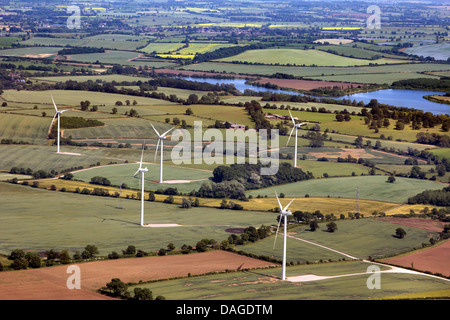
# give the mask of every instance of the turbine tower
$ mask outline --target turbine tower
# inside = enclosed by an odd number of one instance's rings
[[[143,226],[144,224],[144,173],[148,171],[148,168],[142,168],[142,163],[144,148],[145,142],[142,147],[142,150],[140,164],[138,169],[134,175],[132,176],[134,177],[139,173],[140,173],[140,177],[141,195],[141,208],[140,225]]]
[[[290,134],[287,142],[286,145],[287,146],[290,140],[292,134],[295,128],[295,148],[294,163],[294,167],[297,167],[297,137],[298,139],[297,133],[299,128],[303,125],[307,124],[307,122],[296,124],[294,119],[291,113],[290,108],[289,110],[290,116],[293,123],[293,127]]]
[[[69,110],[58,110],[57,106],[56,105],[52,96],[51,96],[55,110],[56,111],[49,128],[49,133],[50,131],[54,120],[57,115],[58,119],[58,123],[57,136],[57,153],[60,153],[60,115],[64,112]]]
[[[159,145],[161,142],[161,146],[160,165],[160,182],[158,183],[163,183],[163,142],[166,138],[166,134],[175,128],[171,128],[161,135],[159,133],[151,123],[151,125],[157,135],[159,139],[157,145],[155,153],[155,160],[156,162],[156,157],[158,150]]]
[[[283,247],[282,268],[282,280],[286,280],[286,251],[287,229],[287,216],[292,215],[291,211],[287,210],[290,205],[295,199],[295,197],[284,209],[282,206],[278,197],[277,193],[275,192],[276,196],[279,206],[280,210],[280,214],[279,221],[275,237],[274,244],[274,249],[275,247],[276,241],[280,224],[283,217],[284,217],[284,232]]]

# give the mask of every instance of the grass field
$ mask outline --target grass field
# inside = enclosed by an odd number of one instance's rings
[[[300,77],[330,81],[339,81],[365,83],[377,83],[381,84],[386,83],[390,84],[394,81],[399,80],[425,77],[437,79],[437,76],[424,74],[421,72],[431,72],[446,71],[450,69],[449,65],[434,63],[425,63],[403,64],[384,66],[385,65],[371,66],[361,66],[357,67],[353,66],[343,67],[322,66],[314,67],[291,67],[279,65],[257,65],[235,64],[215,62],[206,62],[181,67],[185,70],[200,71],[210,71],[241,74],[264,75],[271,75],[275,73],[284,73]]]
[[[232,57],[224,58],[218,60],[224,62],[229,62],[236,61],[252,63],[273,64],[291,64],[308,66],[312,65],[321,66],[353,66],[375,64],[393,63],[396,60],[383,59],[369,60],[349,58],[340,56],[317,50],[278,49],[265,49],[261,50],[250,50]]]
[[[41,170],[50,171],[53,169],[59,172],[63,169],[68,169],[81,166],[88,167],[99,162],[102,166],[111,162],[122,163],[126,161],[139,161],[141,155],[141,151],[137,149],[132,149],[124,148],[120,149],[116,148],[80,148],[63,145],[61,147],[61,152],[66,152],[76,154],[80,154],[80,156],[76,156],[68,154],[56,154],[56,146],[20,145],[0,145],[0,170],[9,170],[13,167],[31,168],[33,170]]]
[[[357,300],[376,299],[394,295],[401,298],[403,294],[415,294],[420,297],[424,297],[436,295],[445,297],[449,295],[448,283],[443,280],[436,279],[420,275],[401,274],[391,273],[382,274],[382,284],[380,290],[369,290],[366,284],[369,274],[365,274],[370,264],[359,262],[345,262],[292,266],[287,267],[287,276],[313,275],[324,276],[350,275],[317,281],[298,283],[286,281],[279,281],[280,268],[263,269],[178,279],[137,285],[129,288],[132,292],[135,287],[148,288],[155,294],[161,294],[169,300],[307,300]],[[380,271],[387,270],[385,266],[380,266]]]
[[[121,101],[124,105],[126,100],[136,100],[138,105],[134,106],[130,105],[129,109],[144,105],[173,105],[174,103],[165,100],[142,97],[133,97],[126,95],[107,93],[72,90],[57,90],[35,91],[27,91],[5,90],[1,96],[8,102],[20,102],[31,107],[32,108],[35,104],[48,104],[51,108],[52,104],[51,95],[53,97],[57,106],[63,107],[66,106],[79,107],[81,101],[89,100],[91,105],[104,106],[115,106],[116,101]]]
[[[155,202],[145,202],[145,223],[162,224],[170,223],[183,225],[182,227],[164,228],[143,228],[139,226],[140,212],[140,201],[123,199],[123,209],[116,208],[120,204],[118,198],[89,196],[71,193],[55,192],[5,183],[0,183],[2,198],[2,231],[0,252],[6,254],[17,248],[40,251],[48,250],[52,248],[58,250],[66,249],[73,253],[77,250],[81,252],[87,244],[95,244],[103,256],[114,250],[121,253],[129,244],[145,251],[151,251],[166,247],[171,241],[178,248],[184,244],[192,245],[204,238],[214,239],[219,242],[229,236],[228,228],[244,228],[251,225],[257,226],[274,224],[276,213],[224,210],[209,208],[199,208],[183,209],[176,205],[172,205]]]
[[[0,113],[0,139],[11,139],[15,141],[24,141],[30,143],[41,144],[46,143],[49,128],[51,120],[43,117],[33,116],[26,116],[11,114]]]
[[[387,176],[364,176],[362,177],[354,177],[334,178],[309,180],[262,189],[249,191],[248,195],[255,197],[259,195],[263,196],[274,197],[276,190],[278,194],[283,193],[289,198],[296,197],[303,197],[307,194],[312,197],[325,197],[329,196],[335,198],[339,197],[356,199],[356,188],[359,187],[359,198],[363,199],[402,203],[406,201],[410,197],[425,190],[433,190],[442,189],[442,185],[431,181],[425,180],[403,178],[397,177],[395,183],[386,183]]]
[[[187,193],[193,190],[198,190],[203,182],[213,176],[211,171],[185,168],[177,166],[170,166],[168,163],[163,166],[163,175],[164,181],[186,180],[186,183],[159,183],[159,173],[160,168],[159,163],[145,163],[142,165],[150,170],[145,175],[145,189],[150,190],[165,189],[169,187],[177,188],[179,192]],[[139,164],[127,164],[125,165],[117,165],[95,168],[77,172],[73,175],[75,179],[89,182],[93,176],[98,176],[105,177],[109,179],[113,185],[120,185],[121,182],[127,184],[129,188],[140,189],[140,176],[132,177],[139,167]],[[150,161],[154,162],[153,156],[154,152],[151,152],[152,156]],[[143,161],[146,162],[150,156],[146,156]],[[159,162],[159,155],[156,162]],[[188,183],[187,181],[193,181]]]
[[[335,261],[344,258],[349,259],[349,257],[337,252],[332,251],[325,248],[315,246],[300,240],[306,240],[338,251],[360,259],[366,259],[370,256],[374,258],[378,258],[387,257],[422,247],[422,243],[428,243],[431,236],[437,236],[436,232],[405,226],[401,227],[408,233],[402,240],[395,237],[395,231],[398,225],[372,219],[364,218],[366,219],[344,220],[338,220],[335,222],[337,226],[337,230],[331,233],[327,232],[326,222],[319,223],[319,229],[314,232],[310,231],[310,227],[305,225],[288,230],[290,236],[287,245],[289,261],[300,262],[317,262],[321,259],[331,259]],[[268,256],[274,255],[276,258],[281,259],[283,245],[279,234],[274,250],[274,237],[243,246],[242,250],[246,252],[261,254]]]

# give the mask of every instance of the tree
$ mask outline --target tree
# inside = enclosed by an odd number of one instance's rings
[[[315,230],[319,228],[318,223],[316,220],[314,220],[310,222],[310,230],[313,231],[317,231]]]
[[[136,247],[132,245],[129,245],[126,250],[123,251],[124,256],[125,254],[134,255],[136,252]]]
[[[41,259],[39,253],[35,252],[27,252],[27,253],[25,256],[25,257],[28,262],[28,266],[32,268],[40,268],[41,266]]]
[[[386,182],[390,183],[394,183],[396,180],[394,176],[389,176]]]
[[[329,232],[333,232],[337,230],[337,226],[335,222],[331,222],[326,225],[327,227],[327,231]]]
[[[181,207],[184,208],[188,209],[191,208],[191,201],[189,199],[183,198],[182,199],[182,203]]]
[[[60,258],[60,262],[63,264],[68,264],[72,261],[71,260],[70,256],[67,250],[63,250],[62,252],[61,250]]]
[[[152,191],[150,191],[149,194],[148,201],[155,201],[155,193]]]
[[[395,129],[398,130],[403,130],[405,125],[406,124],[402,121],[404,120],[399,120],[396,122]]]
[[[112,114],[117,114],[118,110],[115,106],[113,109],[112,107]]]
[[[134,295],[133,300],[153,300],[152,290],[151,292],[150,289],[146,288],[135,288],[134,291]]]
[[[401,239],[405,237],[406,236],[406,232],[405,230],[401,228],[397,228],[395,232],[396,232],[396,236]]]
[[[185,112],[186,115],[192,115],[193,113],[192,109],[191,108],[187,108]]]
[[[338,115],[337,113],[335,117],[338,122],[343,122],[344,120],[344,115],[339,113]]]
[[[8,257],[9,260],[12,260],[21,259],[25,257],[25,254],[23,250],[19,249],[14,249]]]
[[[94,257],[94,255],[99,253],[99,252],[96,246],[94,245],[88,245],[85,247],[85,251],[89,252],[92,258],[93,255]]]
[[[129,296],[128,291],[127,293],[128,286],[118,278],[113,278],[110,282],[106,284],[106,287],[114,296],[119,297],[125,297]]]

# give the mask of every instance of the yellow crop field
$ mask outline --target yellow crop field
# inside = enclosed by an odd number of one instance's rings
[[[355,199],[315,197],[307,198],[296,198],[289,208],[292,212],[299,211],[305,211],[314,212],[319,209],[322,214],[334,214],[337,218],[341,214],[347,216],[349,212],[354,212],[355,206]],[[120,188],[96,185],[84,182],[60,179],[44,179],[39,181],[39,187],[49,189],[53,184],[59,192],[60,188],[65,188],[67,192],[73,192],[78,188],[82,190],[86,188],[92,191],[95,188],[102,188],[107,190],[111,195],[116,192],[120,192]],[[394,212],[393,210],[399,207],[399,204],[386,202],[366,200],[359,200],[360,213],[367,217],[371,215],[373,211],[384,212]],[[253,198],[248,201],[230,200],[243,206],[244,210],[251,211],[268,211],[277,207],[277,202],[275,198]],[[205,207],[219,207],[223,199],[203,198],[199,198],[200,206]],[[122,197],[137,198],[140,191],[136,190],[122,189]],[[155,194],[155,202],[162,202],[169,196],[165,195]],[[181,205],[183,196],[174,196],[174,204]],[[280,199],[283,205],[290,202],[292,198]],[[149,192],[145,192],[145,199],[148,199]],[[158,188],[157,183],[154,189]]]
[[[195,54],[179,54],[175,53],[173,54],[159,54],[156,56],[163,58],[180,59],[193,59],[195,56]]]

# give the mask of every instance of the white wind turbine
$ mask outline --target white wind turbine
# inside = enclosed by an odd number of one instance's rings
[[[142,150],[140,164],[138,169],[134,175],[132,176],[134,177],[139,173],[140,173],[140,177],[141,195],[141,208],[140,225],[143,226],[144,224],[144,173],[148,171],[148,168],[144,168],[142,167],[142,163],[144,148],[145,142],[142,147]]]
[[[50,131],[56,116],[58,117],[58,121],[57,138],[57,153],[60,153],[60,115],[64,112],[70,110],[58,110],[57,106],[56,105],[52,96],[51,96],[55,110],[56,111],[49,128],[49,133]]]
[[[297,167],[297,142],[298,134],[297,136],[298,130],[302,125],[308,124],[306,123],[308,122],[304,122],[297,124],[296,124],[290,111],[289,109],[290,116],[293,123],[293,127],[290,134],[287,142],[286,145],[287,146],[290,140],[292,134],[295,128],[295,146],[294,163],[294,167]]]
[[[159,145],[161,142],[161,146],[160,165],[160,183],[163,183],[163,142],[166,138],[166,134],[175,128],[171,128],[161,135],[159,133],[152,124],[151,125],[153,128],[159,139],[157,145],[155,153],[155,160],[156,162],[156,157],[158,150]]]
[[[287,210],[290,205],[295,199],[295,198],[291,200],[291,201],[284,209],[282,206],[278,197],[277,193],[275,192],[276,196],[279,206],[280,210],[280,214],[279,221],[275,237],[274,244],[274,249],[275,247],[276,241],[280,224],[283,217],[284,217],[284,234],[283,247],[282,268],[282,280],[286,280],[286,251],[287,229],[287,216],[292,215],[291,211]]]

